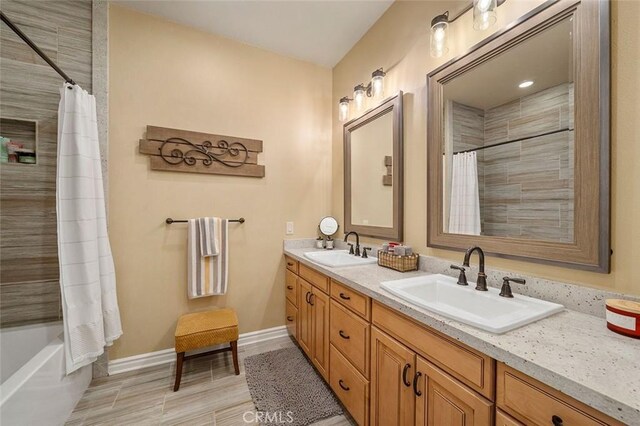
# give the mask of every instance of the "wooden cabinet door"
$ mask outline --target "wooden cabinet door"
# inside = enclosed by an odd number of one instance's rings
[[[311,358],[312,354],[312,317],[311,313],[312,307],[308,301],[313,287],[303,279],[297,279],[298,291],[297,290],[298,301],[298,343],[308,356]]]
[[[329,297],[314,287],[312,289],[312,295],[310,299],[311,304],[312,326],[312,361],[323,377],[328,381],[329,373]]]
[[[416,396],[416,426],[439,426],[443,425],[452,426],[488,426],[493,424],[493,417],[494,409],[493,404],[476,393],[434,365],[418,356],[416,366],[417,381],[414,375],[414,392]]]
[[[415,399],[411,383],[415,371],[415,353],[378,329],[372,326],[371,337],[371,386],[370,390],[371,400],[371,425],[384,426],[414,425]]]

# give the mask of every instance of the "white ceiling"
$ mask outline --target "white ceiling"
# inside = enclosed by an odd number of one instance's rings
[[[353,46],[392,4],[393,0],[342,1],[320,0],[303,0],[281,1],[262,0],[256,1],[237,1],[151,0],[117,0],[113,2],[147,13],[163,17],[172,21],[226,37],[281,54],[329,67],[336,65]]]

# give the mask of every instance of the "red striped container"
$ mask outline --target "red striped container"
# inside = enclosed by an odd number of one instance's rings
[[[640,303],[632,301],[617,299],[606,299],[606,311],[607,327],[611,330],[617,333],[636,338],[640,338]]]

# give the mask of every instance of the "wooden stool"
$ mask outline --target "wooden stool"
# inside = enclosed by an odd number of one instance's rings
[[[187,314],[180,317],[178,321],[175,333],[175,348],[177,355],[176,375],[175,379],[174,392],[179,390],[182,373],[183,361],[190,359],[222,352],[231,351],[236,375],[240,375],[237,353],[237,342],[239,337],[237,316],[235,310],[227,308],[219,310]],[[185,352],[217,345],[224,343],[229,343],[229,347],[193,355],[185,356]]]

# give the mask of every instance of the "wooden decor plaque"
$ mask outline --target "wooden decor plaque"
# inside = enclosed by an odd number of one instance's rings
[[[139,150],[141,154],[149,155],[151,170],[158,170],[239,176],[261,178],[265,176],[265,166],[258,164],[258,154],[263,151],[263,141],[250,139],[151,126],[147,126],[146,139],[141,139],[139,143]]]

